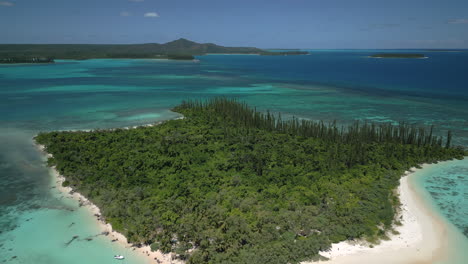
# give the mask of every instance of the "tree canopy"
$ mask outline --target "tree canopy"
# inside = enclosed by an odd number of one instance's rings
[[[316,257],[319,251],[328,249],[332,242],[364,237],[373,238],[385,233],[392,226],[398,201],[394,191],[404,171],[419,164],[464,157],[464,150],[450,145],[451,133],[445,142],[428,130],[404,124],[398,125],[359,123],[346,127],[298,119],[284,120],[268,112],[261,113],[238,101],[224,98],[216,98],[204,101],[186,101],[173,109],[184,115],[184,119],[167,121],[158,126],[129,129],[97,130],[89,132],[51,132],[39,134],[35,140],[54,156],[47,161],[66,178],[66,183],[87,197],[100,208],[104,218],[135,244],[150,244],[152,249],[176,253],[178,257],[192,263],[296,263]]]

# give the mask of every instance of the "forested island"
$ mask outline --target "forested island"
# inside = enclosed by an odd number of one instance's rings
[[[391,231],[399,201],[394,191],[403,172],[413,166],[456,158],[460,159],[467,154],[463,148],[451,146],[451,133],[444,139],[433,134],[433,128],[426,129],[403,124],[395,126],[387,124],[356,123],[346,127],[294,118],[283,121],[280,114],[261,113],[238,101],[224,98],[215,98],[204,101],[186,101],[172,110],[184,115],[184,119],[167,121],[157,126],[128,129],[99,130],[88,132],[71,131],[41,133],[34,139],[54,156],[48,159],[48,166],[54,166],[67,179],[63,184],[83,194],[99,207],[105,220],[135,244],[150,244],[152,249],[176,253],[179,258],[191,263],[295,263],[317,257],[318,251],[328,249],[332,243],[348,239],[362,238],[374,241]]]
[[[379,54],[374,54],[369,57],[374,58],[407,58],[418,59],[425,58],[427,57],[423,54],[419,54],[401,53],[381,53]]]
[[[221,46],[211,43],[198,43],[182,38],[163,44],[154,43],[142,44],[130,44],[124,45],[116,44],[112,45],[102,44],[0,44],[0,63],[11,63],[15,61],[15,58],[23,58],[30,61],[34,58],[74,59],[76,60],[93,59],[128,58],[129,59],[164,59],[187,60],[193,60],[195,56],[209,54],[249,54],[272,55],[303,55],[303,52],[292,51],[279,54],[252,47],[227,47]]]
[[[27,63],[53,63],[55,62],[53,58],[33,57],[3,57],[5,58],[0,58],[0,64],[8,64]]]
[[[192,55],[188,55],[176,54],[170,54],[166,56],[168,57],[166,58],[173,60],[193,60],[196,58]]]

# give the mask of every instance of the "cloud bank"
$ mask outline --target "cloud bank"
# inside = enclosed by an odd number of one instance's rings
[[[147,12],[149,13],[145,13],[144,16],[144,17],[148,17],[152,18],[159,17],[159,15],[155,12]]]

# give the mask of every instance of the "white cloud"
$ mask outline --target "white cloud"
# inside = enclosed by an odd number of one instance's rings
[[[159,17],[159,15],[155,12],[147,12],[149,13],[145,13],[144,16],[145,17],[150,17],[154,18],[155,17]]]
[[[121,13],[120,11],[120,16],[125,17],[131,16],[132,14],[131,13],[126,11],[122,11]]]
[[[447,22],[450,24],[468,24],[468,19],[452,19]]]
[[[5,6],[9,7],[14,6],[14,3],[6,1],[0,1],[0,6]]]

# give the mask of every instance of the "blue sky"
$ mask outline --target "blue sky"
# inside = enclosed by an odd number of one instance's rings
[[[162,43],[182,37],[199,42],[210,42],[230,46],[254,46],[262,48],[454,48],[468,48],[468,0],[257,0],[86,0],[0,0],[0,43],[149,43],[153,42]]]

